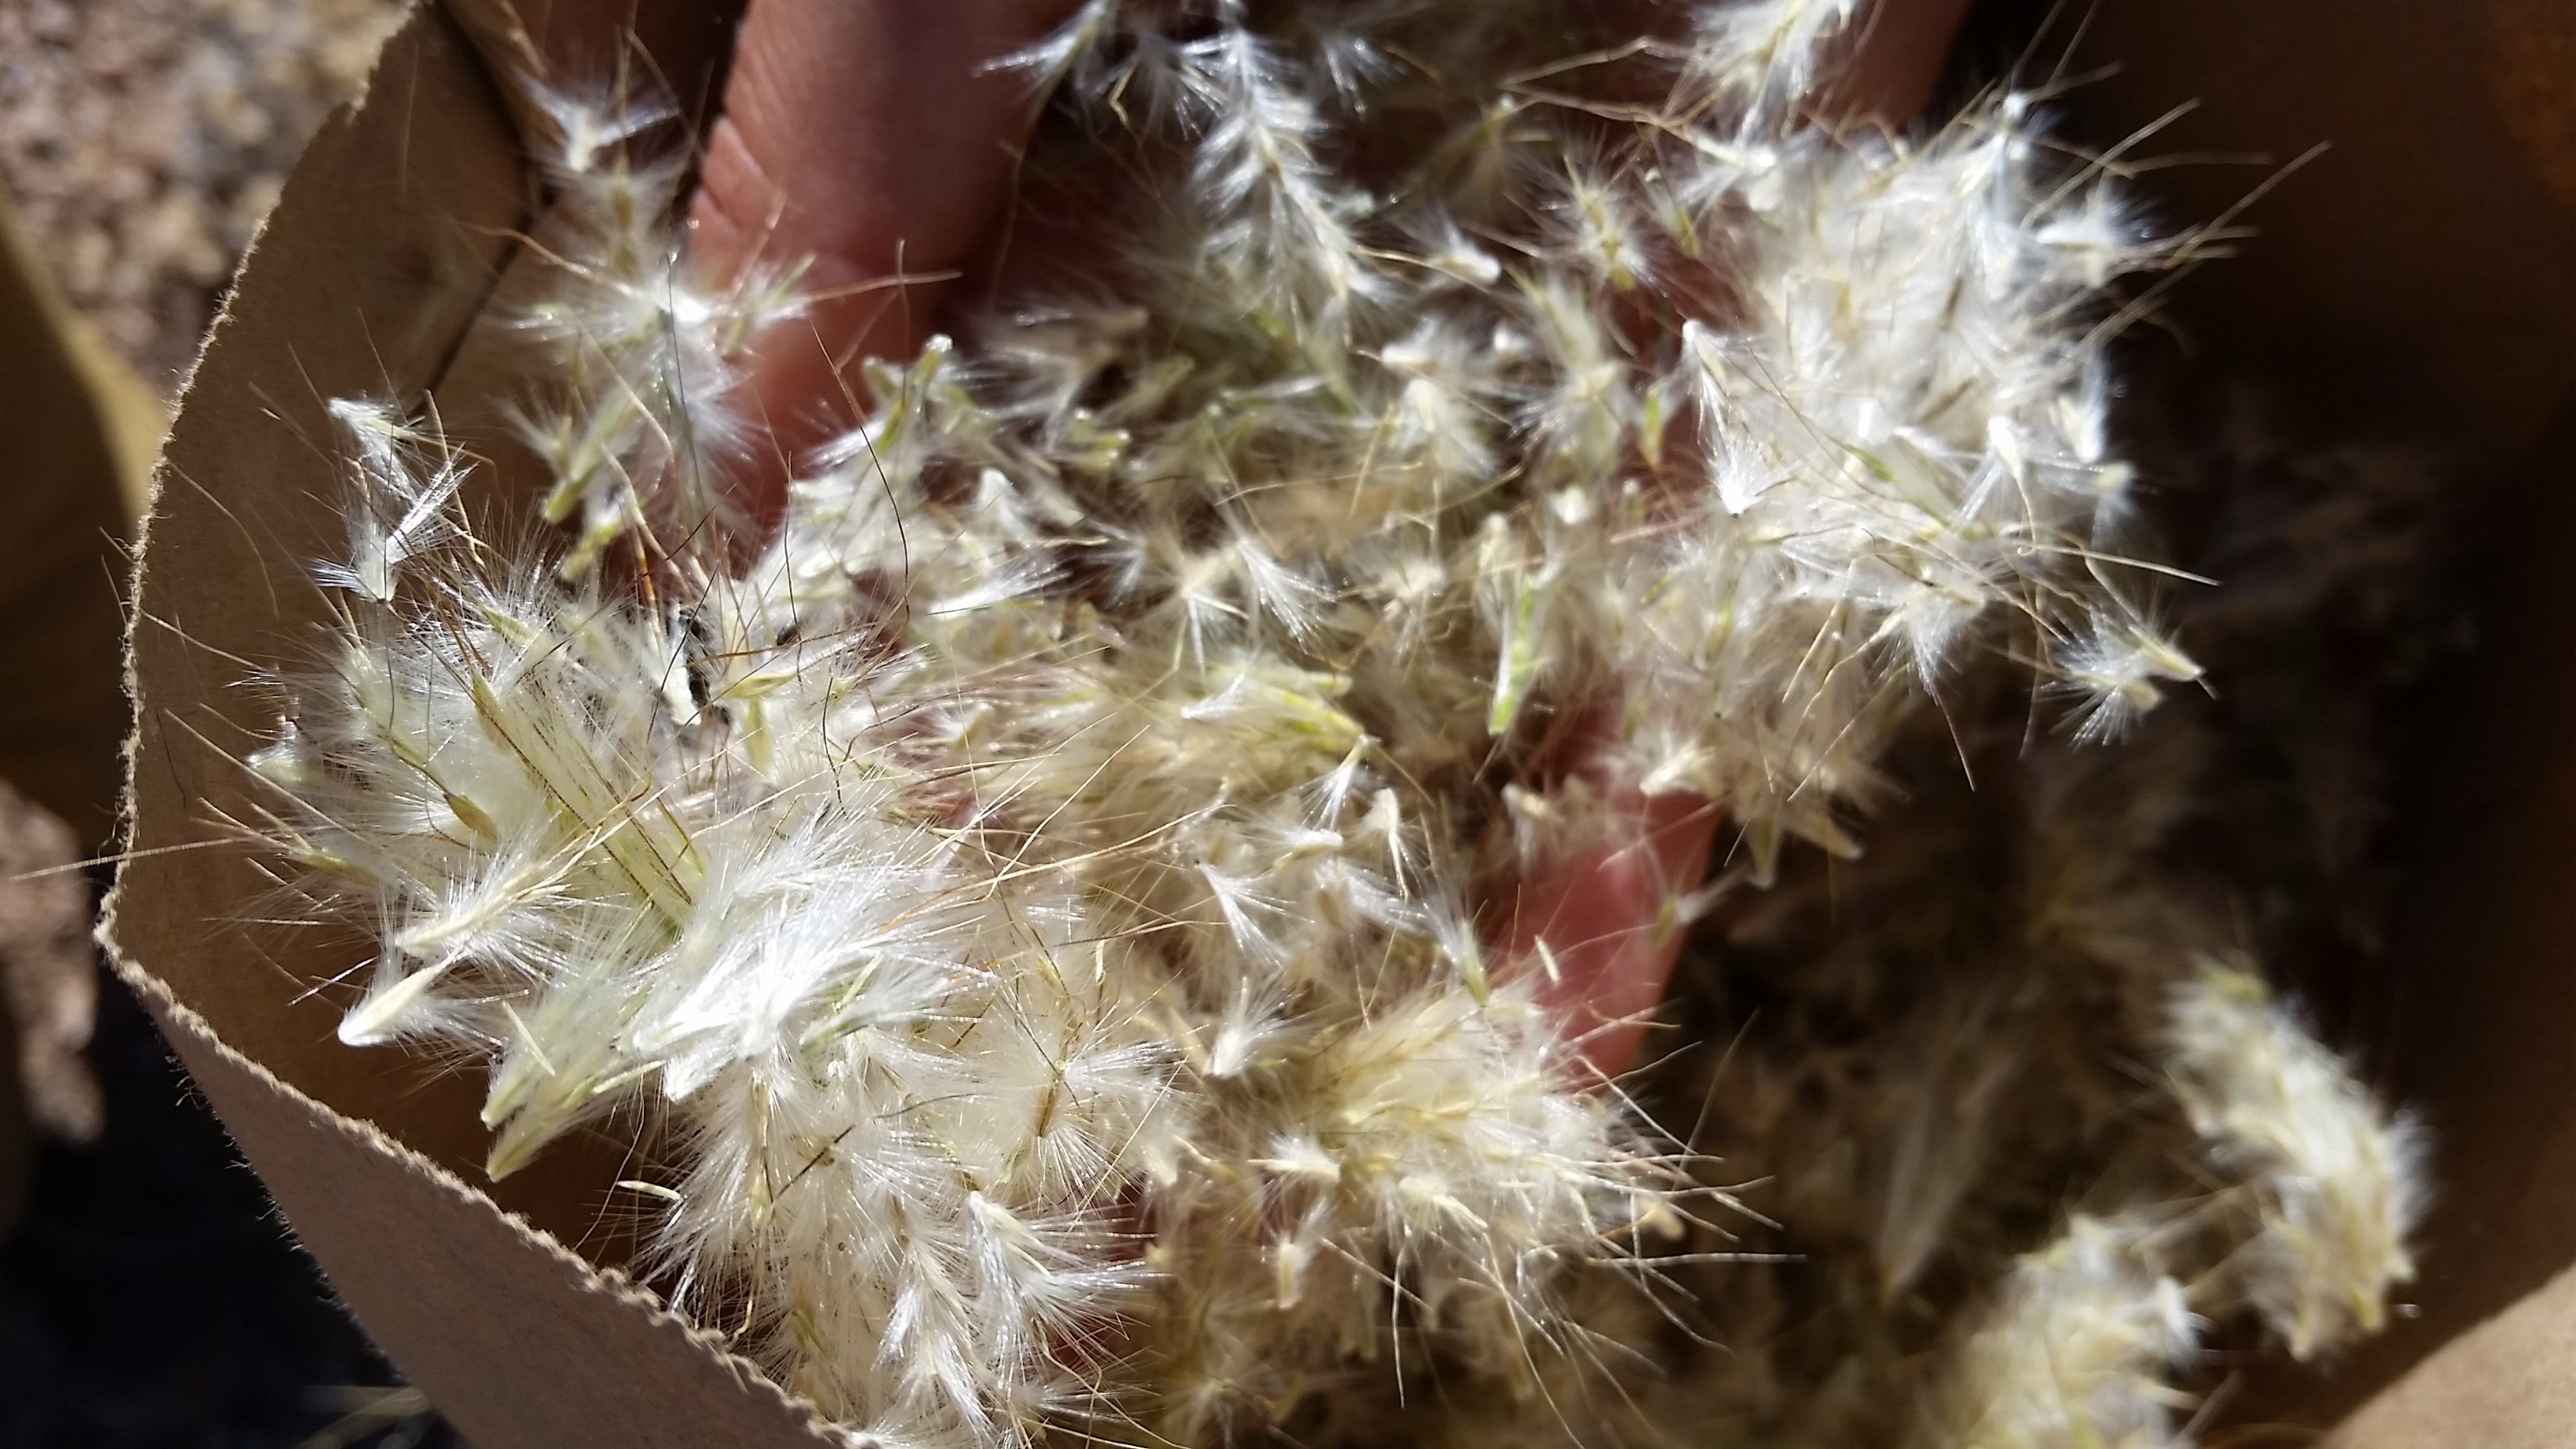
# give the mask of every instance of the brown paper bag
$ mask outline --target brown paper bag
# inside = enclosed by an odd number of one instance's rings
[[[485,1449],[824,1444],[810,1411],[622,1276],[615,1150],[558,1152],[498,1188],[482,1179],[477,1080],[334,1039],[334,1009],[310,988],[366,957],[362,941],[250,928],[267,883],[221,820],[248,817],[254,797],[235,758],[272,725],[250,677],[309,657],[321,601],[297,570],[338,541],[322,400],[340,394],[435,395],[466,436],[505,363],[477,334],[536,204],[503,103],[453,23],[430,9],[391,43],[362,106],[327,126],[286,191],[211,341],[167,450],[144,543],[132,635],[131,849],[102,935],[334,1284],[403,1370]],[[2445,1202],[2428,1232],[2418,1317],[2322,1381],[2304,1374],[2258,1385],[2246,1399],[2267,1422],[2324,1422],[2367,1399],[2336,1442],[2359,1449],[2576,1443],[2576,1201],[2576,1076],[2561,1040],[2576,1021],[2576,892],[2566,884],[2576,842],[2576,633],[2549,627],[2576,609],[2555,543],[2576,496],[2556,471],[2518,480],[2576,436],[2576,244],[2522,133],[2557,121],[2504,118],[2496,57],[2528,58],[2522,36],[2561,22],[2536,0],[2454,8],[2387,0],[2246,7],[2221,0],[2104,0],[2094,53],[2130,59],[2131,69],[2084,100],[2118,131],[2189,95],[2213,97],[2201,144],[2295,154],[2322,136],[2347,145],[2258,214],[2272,239],[2211,275],[2235,361],[2299,380],[2316,418],[2370,416],[2400,396],[2440,435],[2475,438],[2460,475],[2490,492],[2500,521],[2501,609],[2532,626],[2484,654],[2435,758],[2472,764],[2425,774],[2408,805],[2426,843],[2405,905],[2398,972],[2364,1002],[2401,1097],[2429,1105]],[[2210,215],[2250,184],[2238,172],[2214,205],[2185,188],[2179,215]],[[505,467],[481,471],[487,510],[513,507]],[[2480,356],[2509,359],[2511,377],[2483,378]]]
[[[575,1253],[589,1239],[606,1262],[618,1256],[601,1219],[616,1160],[560,1153],[494,1191],[481,1174],[480,1082],[335,1041],[332,1006],[308,987],[349,967],[355,942],[244,928],[268,890],[250,851],[218,822],[255,818],[248,782],[233,759],[273,722],[248,676],[312,659],[323,600],[297,570],[334,543],[336,488],[322,403],[335,394],[419,395],[442,384],[507,262],[532,200],[504,107],[445,13],[427,8],[388,46],[362,107],[327,124],[287,188],[210,340],[158,471],[130,642],[138,727],[131,749],[130,852],[102,936],[340,1294],[399,1365],[478,1446],[756,1446],[818,1443],[809,1412],[618,1275]]]

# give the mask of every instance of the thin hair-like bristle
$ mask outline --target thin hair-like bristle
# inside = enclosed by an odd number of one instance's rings
[[[2105,445],[2107,286],[2167,260],[2099,175],[2065,176],[2023,106],[1992,102],[1923,137],[1829,134],[1806,120],[1852,0],[1705,6],[1688,37],[1578,51],[1566,6],[1381,0],[1179,13],[1093,0],[1056,37],[996,65],[1059,88],[1036,145],[1097,162],[1106,263],[1079,288],[1005,295],[907,358],[864,364],[865,423],[795,465],[782,519],[760,534],[727,483],[768,447],[741,401],[749,347],[804,306],[793,267],[712,283],[682,267],[673,216],[688,171],[651,96],[548,97],[551,284],[520,319],[548,382],[523,400],[524,434],[551,473],[538,548],[479,536],[458,500],[465,459],[399,403],[336,403],[351,479],[348,555],[315,566],[340,605],[331,666],[288,686],[291,724],[251,762],[276,793],[272,840],[381,943],[342,1037],[464,1046],[489,1058],[493,1176],[627,1104],[656,1104],[676,1155],[654,1264],[683,1303],[852,1428],[910,1444],[1020,1445],[1053,1428],[1212,1444],[1346,1411],[1426,1375],[1557,1408],[1680,1310],[1672,1276],[1727,1196],[1597,1071],[1547,990],[1559,941],[1495,961],[1475,882],[1613,839],[1624,802],[1687,793],[1728,819],[1766,879],[1793,838],[1848,855],[1886,743],[1982,655],[2027,659],[2034,694],[2073,693],[2070,734],[2107,739],[2199,669],[2139,607],[2117,551],[2126,468]],[[2189,1350],[2161,1271],[2086,1219],[2017,1273],[1975,1363],[2019,1364],[2077,1313],[2118,1372],[2153,1376]],[[2176,1085],[2223,1159],[2278,1177],[2317,1143],[2251,1135],[2230,1116],[2260,1092],[2197,1066],[2201,1036],[2254,1032],[2355,1126],[2377,1121],[2280,1026],[2177,1009]],[[2306,1285],[2325,1230],[2352,1285],[2400,1280],[2391,1239],[2358,1245],[2350,1192],[2311,1202],[2278,1183],[2248,1189]],[[2250,1290],[2303,1354],[2354,1327],[2260,1283]],[[1655,106],[1579,105],[1590,72],[1627,67],[1662,90]],[[1962,1193],[1926,1154],[1895,1197],[1936,1218]],[[1600,761],[1554,781],[1550,741],[1598,719]],[[1893,1207],[1878,1233],[1904,1282],[1930,1251]],[[1669,880],[1655,930],[1688,922],[1701,881]]]

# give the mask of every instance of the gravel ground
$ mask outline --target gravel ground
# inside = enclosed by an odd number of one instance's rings
[[[24,225],[79,312],[165,396],[176,392],[240,253],[273,202],[293,161],[329,109],[357,92],[377,49],[407,7],[399,0],[0,0],[0,169]]]
[[[398,1378],[339,1307],[134,1000],[102,972],[85,1070],[33,1071],[37,1107],[59,1135],[40,1147],[25,1219],[0,1247],[0,1449],[430,1449],[459,1442]],[[378,46],[406,9],[401,0],[0,0],[0,174],[26,233],[77,311],[164,397],[176,393],[237,261],[314,127],[361,84]],[[38,988],[12,980],[23,1015],[69,1017],[87,982],[55,973]]]

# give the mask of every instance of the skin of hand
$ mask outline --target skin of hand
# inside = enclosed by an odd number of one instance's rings
[[[985,256],[1007,212],[1019,152],[1040,109],[1021,75],[989,69],[990,61],[1032,45],[1071,15],[1079,0],[750,0],[742,15],[688,218],[691,263],[720,278],[753,263],[813,259],[805,277],[818,305],[755,345],[751,392],[779,446],[772,466],[755,469],[741,488],[755,518],[775,516],[791,459],[860,421],[851,365],[864,356],[904,356],[932,329],[954,279]],[[1607,781],[1613,825],[1606,839],[1559,861],[1488,904],[1504,958],[1528,970],[1543,937],[1553,974],[1541,996],[1565,1014],[1587,1061],[1606,1077],[1630,1066],[1683,943],[1675,903],[1703,879],[1722,819],[1710,802],[1690,795],[1649,796]],[[673,86],[707,70],[734,7],[708,0],[449,0],[466,29],[495,61],[548,75],[635,49]],[[1900,124],[1925,106],[1969,0],[1877,0],[1860,20],[1827,107],[1837,121]]]

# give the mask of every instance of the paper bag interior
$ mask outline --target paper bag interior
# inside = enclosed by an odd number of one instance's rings
[[[130,634],[139,726],[131,753],[131,855],[111,899],[104,938],[340,1295],[407,1374],[480,1446],[781,1446],[818,1443],[809,1412],[611,1272],[629,1251],[615,1189],[622,1157],[608,1145],[556,1153],[498,1186],[484,1178],[479,1074],[336,1042],[337,1006],[315,987],[368,961],[362,940],[258,923],[276,888],[227,822],[256,822],[258,801],[237,759],[274,725],[275,696],[251,683],[264,673],[318,664],[324,601],[300,569],[340,544],[326,400],[336,396],[420,397],[475,369],[474,324],[504,276],[536,203],[507,114],[474,55],[441,10],[424,8],[386,50],[362,106],[327,125],[291,182],[203,355],[159,472]],[[499,420],[460,401],[459,430],[470,438]],[[504,470],[484,469],[478,487],[506,490]],[[476,503],[496,518],[512,501],[487,495]]]
[[[2177,289],[2170,319],[2202,365],[2259,374],[2320,436],[2434,439],[2477,527],[2477,642],[2402,772],[2405,855],[2390,957],[2335,987],[2329,1025],[2434,1132],[2437,1199],[2405,1316],[2383,1338],[2324,1371],[2259,1371],[2231,1389],[2234,1424],[2332,1426],[2352,1449],[2563,1444],[2576,1417],[2576,1140],[2576,592],[2565,553],[2576,518],[2576,12],[2544,0],[2439,7],[2414,1],[2102,0],[2069,72],[2109,59],[2123,68],[2076,93],[2084,133],[2114,139],[2187,99],[2204,105],[2150,149],[2268,156],[2259,166],[2185,166],[2153,177],[2167,217],[2212,217],[2317,140],[2333,143],[2246,216],[2260,234]],[[445,13],[428,7],[390,44],[362,105],[325,127],[260,238],[196,373],[158,476],[134,603],[131,840],[103,936],[338,1291],[399,1365],[480,1446],[784,1445],[827,1443],[807,1410],[615,1272],[633,1248],[619,1146],[602,1136],[497,1185],[484,1178],[479,1073],[338,1044],[329,982],[370,960],[354,936],[260,921],[275,888],[229,822],[256,822],[259,801],[238,761],[276,723],[259,675],[316,663],[324,603],[301,564],[341,546],[326,399],[434,394],[452,431],[506,459],[495,409],[509,366],[488,318],[539,205],[502,99]],[[514,469],[481,470],[485,516],[511,516]]]

